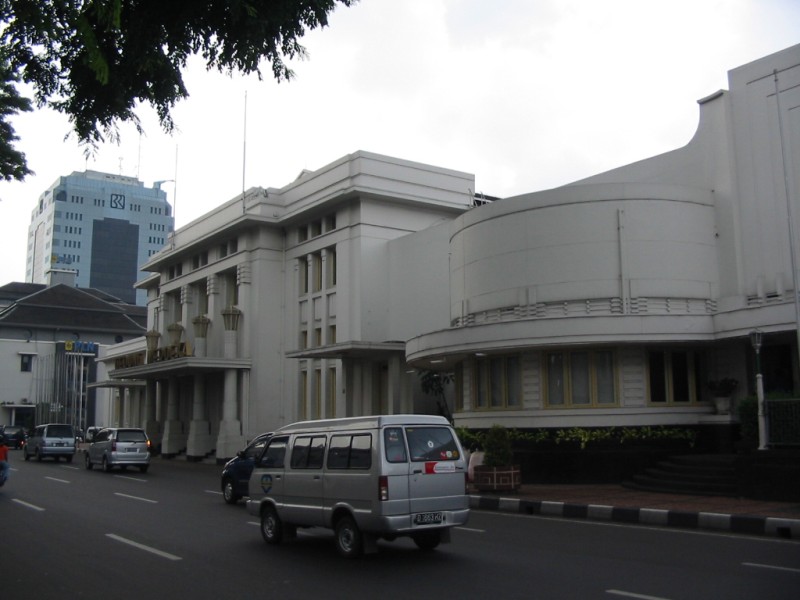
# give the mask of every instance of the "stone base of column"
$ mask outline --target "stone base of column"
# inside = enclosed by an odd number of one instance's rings
[[[163,435],[161,443],[161,453],[166,457],[172,457],[186,449],[187,436],[183,431],[183,423],[177,420],[165,421]]]
[[[213,451],[215,439],[210,433],[209,421],[199,420],[191,420],[187,442],[187,460],[192,461],[199,461],[207,457]]]
[[[244,448],[245,444],[245,439],[241,432],[241,422],[237,420],[223,421],[220,424],[219,434],[216,441],[216,454],[217,462],[225,461],[235,456],[238,451]]]

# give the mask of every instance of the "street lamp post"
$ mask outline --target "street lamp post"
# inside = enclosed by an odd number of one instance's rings
[[[762,343],[762,332],[757,329],[750,332],[750,338],[756,357],[756,387],[758,411],[758,433],[759,443],[758,450],[767,450],[767,436],[765,412],[764,401],[763,378],[761,370],[760,357],[760,350]]]

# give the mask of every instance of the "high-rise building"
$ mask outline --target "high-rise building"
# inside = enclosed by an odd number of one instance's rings
[[[136,178],[87,170],[60,177],[40,197],[32,213],[28,239],[26,270],[26,282],[47,283],[52,270],[74,270],[76,287],[99,289],[124,301],[144,305],[146,292],[135,290],[134,285],[144,275],[138,270],[149,258],[166,244],[175,224],[172,209],[158,181],[150,189]]]

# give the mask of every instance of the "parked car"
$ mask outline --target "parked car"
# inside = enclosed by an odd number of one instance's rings
[[[94,465],[100,466],[107,472],[117,465],[123,469],[129,466],[138,467],[142,473],[146,473],[149,467],[151,442],[143,429],[135,428],[105,428],[95,434],[93,440],[89,445],[84,454],[85,468],[90,471]]]
[[[72,425],[55,423],[36,426],[23,448],[24,458],[27,462],[33,456],[39,461],[46,457],[51,457],[57,462],[62,456],[68,462],[72,462],[76,449],[75,429]]]
[[[255,464],[255,460],[261,453],[273,434],[268,432],[256,437],[247,447],[240,451],[224,465],[221,476],[221,488],[225,502],[229,504],[235,504],[243,497],[248,495],[248,483]]]
[[[0,430],[0,434],[5,436],[7,447],[14,449],[18,449],[24,447],[27,439],[27,435],[24,428],[20,426],[10,425],[6,425]]]

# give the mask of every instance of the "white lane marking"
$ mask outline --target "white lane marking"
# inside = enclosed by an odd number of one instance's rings
[[[114,475],[114,477],[138,482],[147,482],[147,480],[146,479],[138,478],[130,476],[122,475]]]
[[[139,543],[117,535],[108,533],[106,536],[114,540],[151,553],[164,558],[175,561],[181,560],[183,558]]]
[[[470,528],[466,527],[456,526],[455,529],[463,531],[479,533],[484,533],[487,531],[483,529]]]
[[[52,477],[48,476],[45,476],[45,479],[61,483],[65,483],[69,485],[70,481],[62,479]]]
[[[248,521],[247,524],[256,526],[260,526],[260,522]]]
[[[76,470],[80,470],[80,467],[75,466],[64,465],[61,467],[65,469]]]
[[[156,504],[158,501],[150,499],[140,497],[126,494],[117,492],[114,493],[114,494],[121,497],[132,499],[144,502]]]
[[[670,600],[663,597],[639,594],[620,590],[615,590],[606,590],[606,593],[616,595],[643,600]]]
[[[44,508],[34,505],[18,499],[12,499],[12,501],[16,503],[26,507],[40,512],[45,510]]]
[[[742,565],[750,567],[767,569],[783,571],[796,573],[800,573],[800,569],[796,568],[784,567],[773,565],[761,564],[757,563],[743,562]]]
[[[211,490],[205,490],[205,493],[213,494],[218,495],[222,495],[222,493],[221,491]]]

